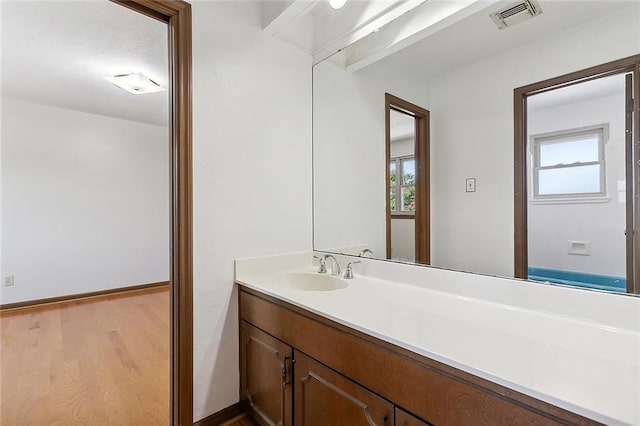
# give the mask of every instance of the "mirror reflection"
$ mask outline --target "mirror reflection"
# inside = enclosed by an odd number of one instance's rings
[[[531,192],[528,210],[528,233],[529,249],[528,278],[533,279],[622,292],[626,289],[626,261],[625,230],[627,209],[626,192],[625,137],[625,74],[617,74],[532,96],[527,103],[528,150],[529,154],[528,177]]]
[[[538,1],[543,13],[500,29],[489,15],[509,2],[476,2],[473,10],[460,10],[407,41],[381,43],[380,37],[397,37],[400,18],[388,24],[393,30],[385,34],[385,27],[313,67],[314,247],[318,250],[355,255],[368,248],[376,258],[421,263],[458,270],[511,277],[516,269],[514,205],[514,89],[598,65],[640,54],[640,4],[629,1]],[[527,194],[527,272],[531,279],[622,292],[627,291],[627,278],[634,269],[634,241],[627,231],[637,221],[633,203],[635,169],[627,148],[638,141],[628,135],[625,93],[628,73],[621,73],[527,96],[526,186]],[[415,157],[415,119],[400,108],[393,110],[385,122],[385,93],[428,110],[428,147],[423,205],[428,214],[425,227],[417,228],[415,216],[422,203],[416,191],[420,174]],[[387,50],[366,51],[373,37]],[[416,259],[421,242],[426,245],[427,261]],[[401,18],[410,20],[414,10]],[[632,91],[639,83],[630,81]]]
[[[391,217],[391,259],[413,262],[415,261],[415,221],[416,199],[416,162],[414,149],[415,143],[415,120],[413,116],[393,109],[390,113],[391,137],[389,167],[389,209]]]

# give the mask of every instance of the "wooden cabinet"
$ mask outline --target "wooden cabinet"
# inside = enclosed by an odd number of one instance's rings
[[[247,402],[247,407],[255,419],[262,425],[280,425],[287,426],[292,424],[292,404],[291,375],[292,348],[255,327],[243,321],[241,325],[241,397]]]
[[[396,407],[395,412],[395,426],[429,426],[429,424]]]
[[[314,426],[340,425],[351,426],[389,426],[393,425],[393,405],[387,401],[319,363],[295,350],[295,399],[295,425]]]
[[[421,426],[430,424],[438,426],[497,425],[597,425],[594,421],[495,383],[399,347],[254,290],[242,287],[239,293],[242,324],[241,373],[242,396],[256,420],[265,425],[384,425]],[[293,360],[293,379],[291,370]]]

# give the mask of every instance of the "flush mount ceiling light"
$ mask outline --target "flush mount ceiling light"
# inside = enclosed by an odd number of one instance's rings
[[[141,73],[131,73],[129,74],[123,74],[112,76],[105,76],[104,78],[120,88],[125,90],[130,93],[135,94],[142,94],[166,91],[167,90]]]
[[[345,5],[346,1],[347,0],[329,0],[330,6],[334,9],[339,9],[343,7]]]

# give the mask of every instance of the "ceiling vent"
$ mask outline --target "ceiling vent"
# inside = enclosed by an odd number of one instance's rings
[[[490,15],[491,18],[500,30],[514,25],[525,20],[529,19],[541,14],[542,12],[541,8],[537,0],[525,0],[516,2],[504,7]]]

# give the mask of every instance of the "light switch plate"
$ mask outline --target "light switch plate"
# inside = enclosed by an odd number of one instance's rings
[[[474,178],[467,178],[466,181],[466,192],[475,192],[476,190],[476,179]]]

